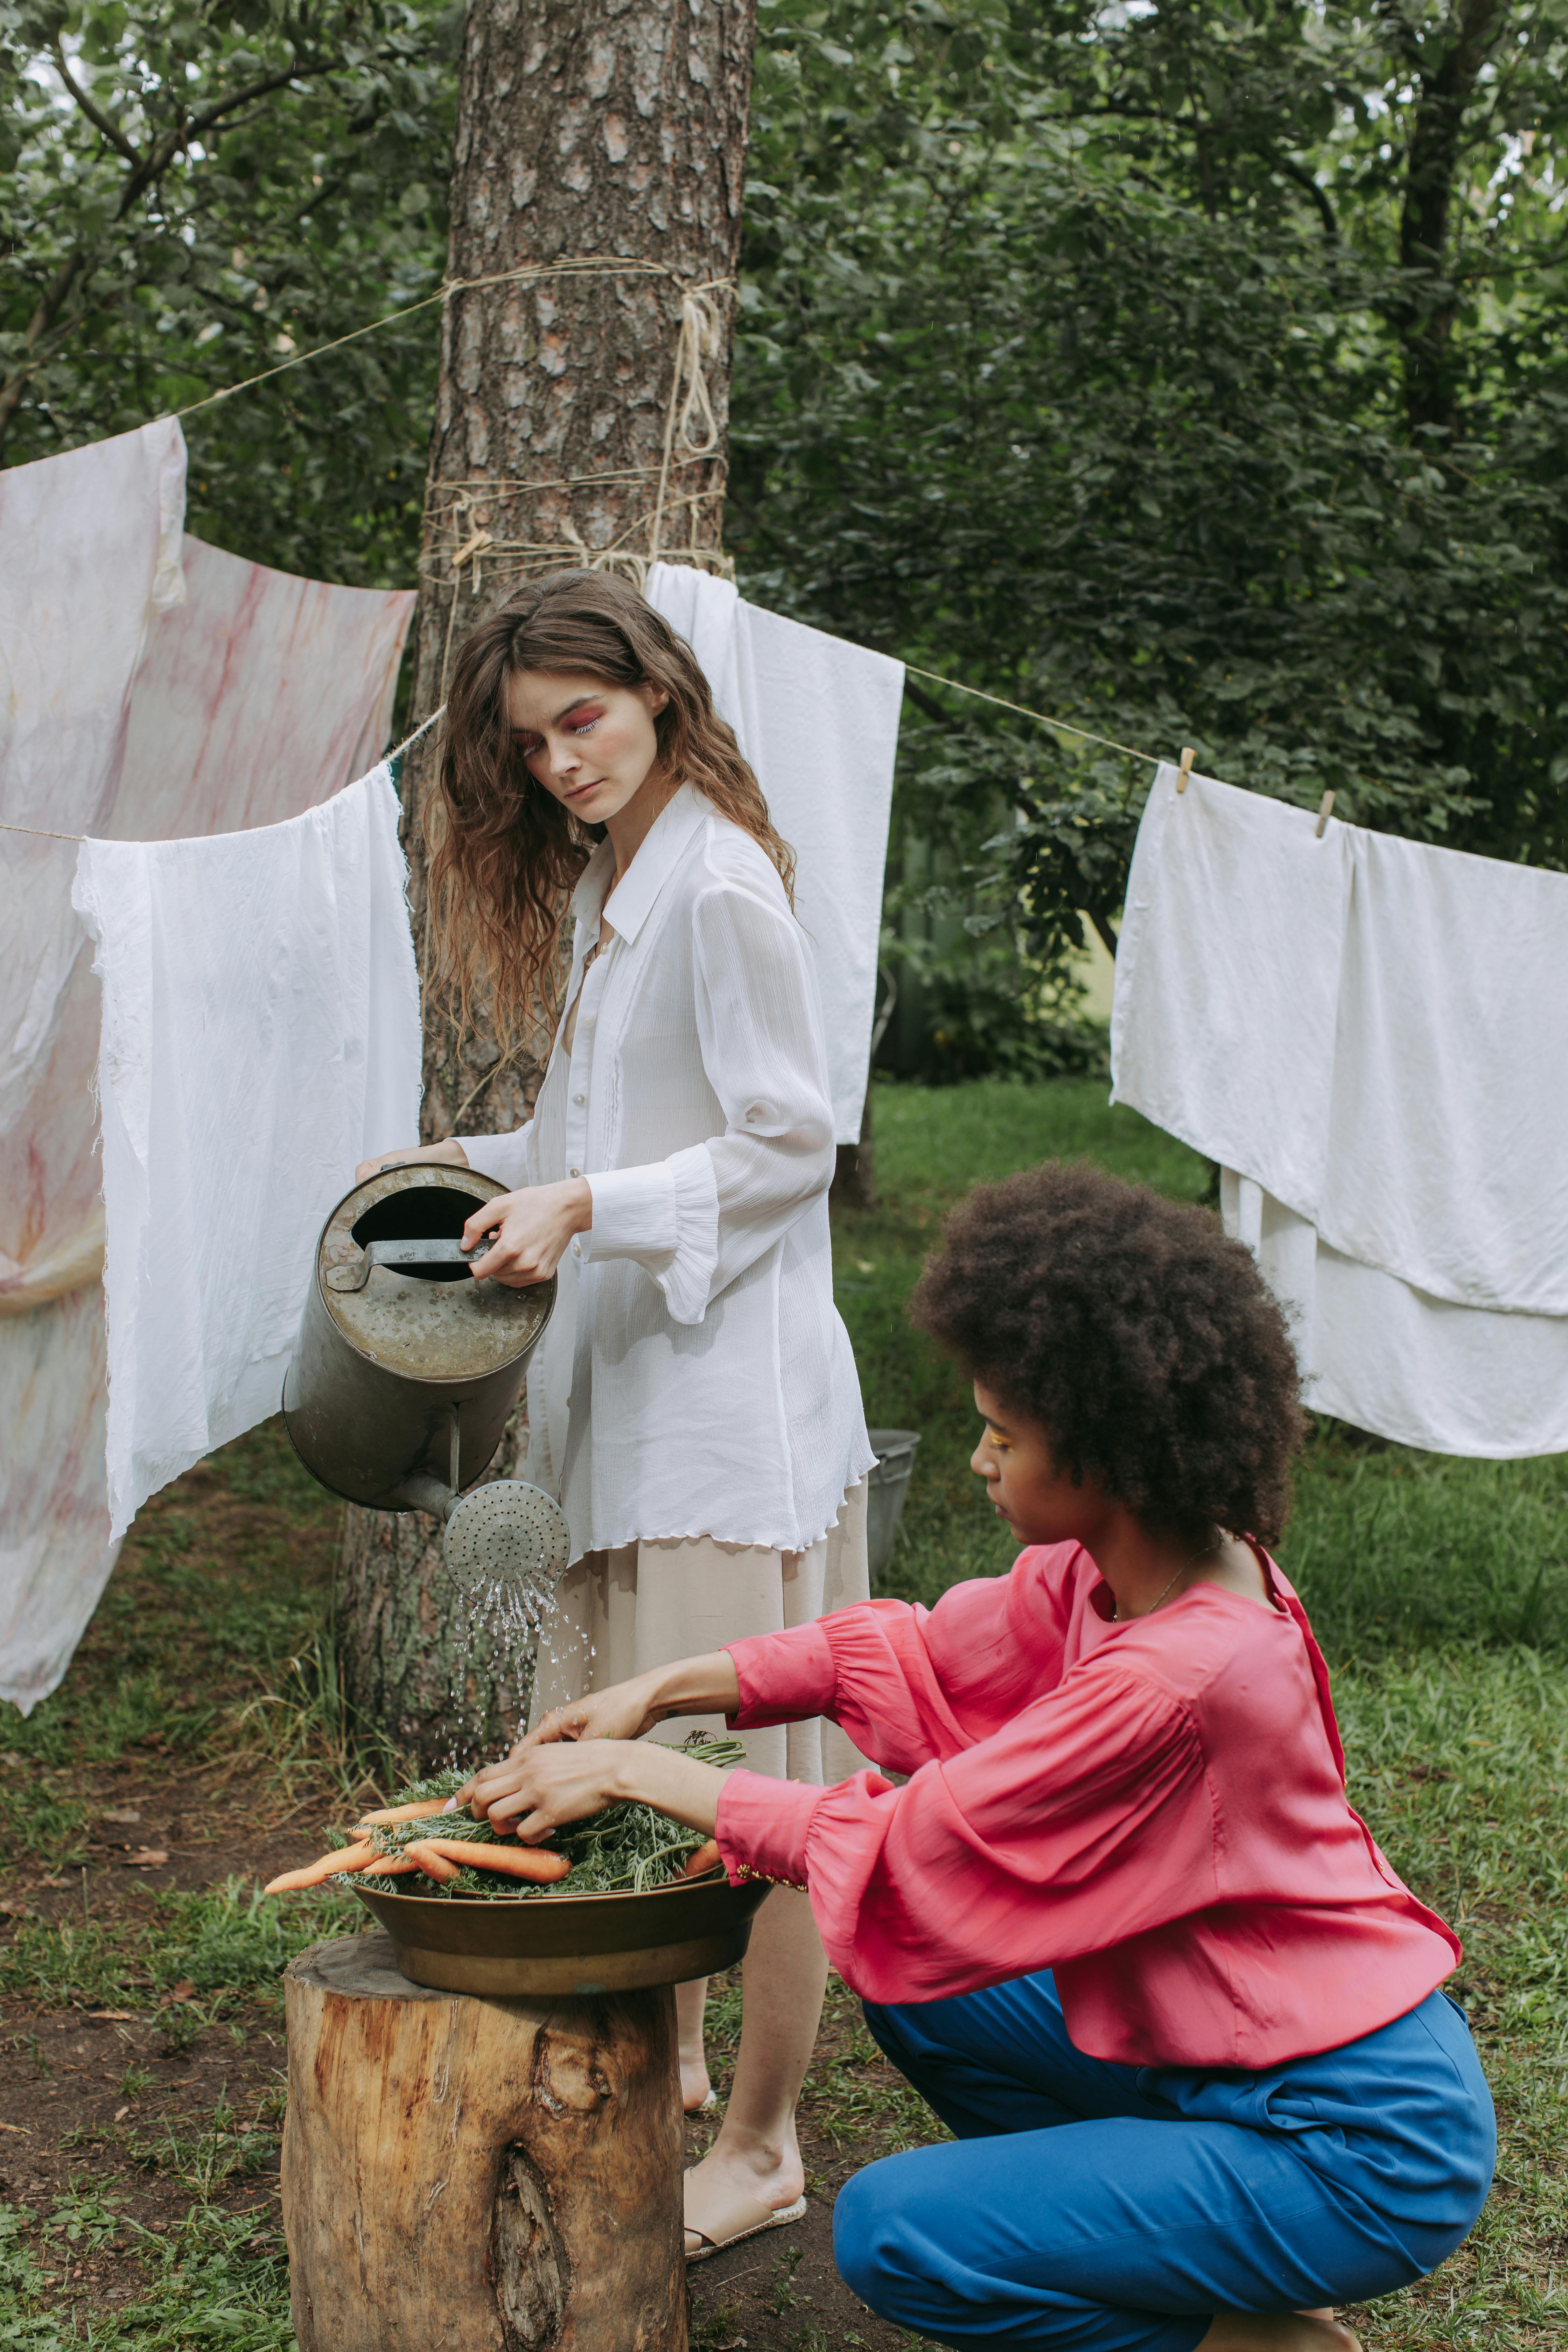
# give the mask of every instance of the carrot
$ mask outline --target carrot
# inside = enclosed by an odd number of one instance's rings
[[[280,1874],[267,1885],[263,1892],[270,1895],[307,1889],[323,1884],[327,1878],[338,1873],[353,1872],[369,1867],[380,1860],[374,1846],[364,1842],[322,1856],[308,1866]]]
[[[448,1800],[437,1798],[434,1800],[426,1800],[365,1814],[355,1823],[356,1833],[374,1828],[389,1827],[408,1822],[441,1814],[447,1809]]]
[[[411,1843],[403,1849],[403,1858],[439,1884],[448,1882],[458,1875],[458,1867],[447,1858],[433,1841],[422,1840]],[[442,1841],[443,1845],[456,1845],[458,1841]]]
[[[683,1876],[693,1877],[702,1874],[718,1864],[721,1859],[720,1849],[716,1840],[710,1839],[692,1853],[684,1864]]]
[[[448,1863],[491,1869],[537,1884],[555,1883],[568,1875],[572,1866],[566,1856],[542,1848],[509,1843],[498,1845],[469,1840],[432,1838],[404,1849],[406,1853],[434,1853]]]

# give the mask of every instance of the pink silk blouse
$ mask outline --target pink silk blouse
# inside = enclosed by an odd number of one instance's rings
[[[1026,1549],[1008,1575],[955,1586],[931,1610],[879,1599],[784,1632],[734,1643],[741,1728],[827,1715],[887,1769],[912,1776],[897,1787],[873,1769],[824,1790],[735,1770],[719,1802],[717,1838],[732,1878],[750,1872],[807,1887],[831,1961],[860,1995],[885,2004],[941,2000],[1051,1967],[1072,2041],[1089,2055],[1125,2063],[1257,2069],[1349,2042],[1407,2012],[1448,1975],[1462,1955],[1458,1937],[1404,1887],[1348,1801],[1326,1665],[1289,1582],[1259,1549],[1273,1608],[1202,1581],[1152,1614],[1115,1624],[1110,1591],[1079,1545]]]

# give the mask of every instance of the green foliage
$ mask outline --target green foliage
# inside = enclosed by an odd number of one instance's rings
[[[1199,0],[1135,14],[1010,0],[877,9],[858,0],[763,0],[734,411],[731,539],[750,592],[816,622],[1122,743],[1168,755],[1194,742],[1203,768],[1308,805],[1331,786],[1352,820],[1498,856],[1563,864],[1568,762],[1568,383],[1557,325],[1564,283],[1560,190],[1568,11],[1506,0],[1465,51],[1457,10],[1237,7]],[[1026,945],[1048,971],[1081,937],[1079,915],[1115,916],[1150,769],[917,685],[927,724],[900,781],[900,822],[940,856],[950,910],[984,919],[1008,888]]]
[[[453,47],[462,11],[442,0],[249,0],[237,6],[171,8],[156,0],[0,0],[0,433],[7,463],[47,455],[183,407],[427,295],[440,279],[454,87]],[[191,419],[190,529],[281,568],[359,584],[399,584],[413,572],[435,373],[438,313],[429,310]]]
[[[515,1900],[574,1895],[649,1890],[679,1880],[687,1859],[705,1843],[703,1833],[678,1823],[642,1802],[614,1803],[590,1819],[557,1830],[549,1843],[570,1860],[570,1874],[546,1887],[508,1878],[478,1864],[459,1867],[455,1877],[434,1885],[416,1880],[420,1894],[450,1899]],[[448,1816],[377,1826],[369,1832],[372,1843],[385,1855],[396,1854],[433,1833],[479,1846],[502,1843],[489,1822],[460,1810]],[[679,1748],[698,1761],[725,1769],[744,1760],[742,1745],[731,1738],[692,1732]],[[455,1794],[468,1775],[449,1769],[405,1787],[393,1799],[394,1805]],[[334,1883],[346,1891],[360,1884],[382,1893],[406,1894],[413,1891],[407,1880],[368,1872],[337,1874]]]

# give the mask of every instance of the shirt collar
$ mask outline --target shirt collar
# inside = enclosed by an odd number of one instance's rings
[[[572,902],[575,919],[594,925],[605,917],[621,938],[634,940],[660,892],[708,813],[708,803],[689,783],[682,783],[655,821],[618,885],[614,884],[614,853],[607,838],[595,849],[576,887]]]

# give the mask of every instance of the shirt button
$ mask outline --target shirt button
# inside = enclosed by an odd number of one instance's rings
[[[580,1259],[582,1255],[582,1247],[580,1240],[573,1240],[572,1250],[574,1256]]]
[[[575,1180],[580,1179],[581,1175],[581,1171],[579,1168],[574,1167],[569,1170],[569,1175],[571,1179]]]
[[[573,1099],[574,1103],[580,1106],[585,1103],[585,1093],[578,1092],[574,1095]]]

